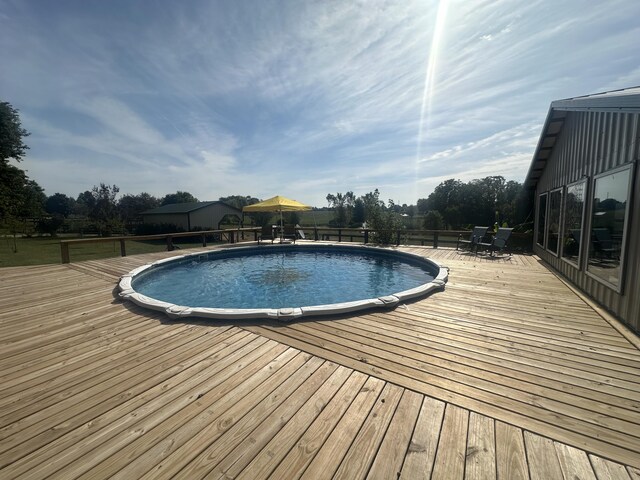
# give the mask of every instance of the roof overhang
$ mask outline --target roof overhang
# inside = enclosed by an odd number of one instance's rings
[[[632,113],[640,113],[640,86],[626,89],[554,101],[550,106],[545,122],[524,183],[525,188],[534,190],[540,178],[570,112],[579,111],[586,111]]]

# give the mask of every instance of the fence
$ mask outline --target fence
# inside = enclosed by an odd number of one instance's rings
[[[366,244],[372,242],[376,234],[387,233],[395,240],[395,244],[430,246],[437,248],[443,246],[454,247],[460,235],[467,239],[471,231],[461,230],[411,230],[377,231],[372,229],[315,227],[313,228],[302,228],[306,233],[307,238],[315,241],[360,242]],[[62,263],[70,263],[70,253],[69,249],[70,245],[97,242],[119,242],[121,256],[126,256],[125,241],[141,241],[165,239],[167,244],[167,250],[173,250],[173,238],[201,236],[203,248],[207,246],[206,235],[219,235],[229,243],[235,243],[240,240],[245,240],[245,234],[253,235],[253,240],[257,241],[260,228],[244,228],[163,234],[157,235],[111,237],[65,240],[60,241]],[[532,233],[513,233],[509,241],[510,251],[531,252],[533,239]]]
[[[60,241],[62,263],[70,263],[70,246],[77,244],[97,243],[112,242],[117,241],[120,245],[120,252],[121,256],[126,256],[126,241],[138,241],[165,240],[169,251],[174,249],[173,241],[175,238],[192,237],[201,237],[203,247],[207,247],[207,236],[218,235],[229,243],[235,243],[240,240],[244,240],[245,234],[253,234],[253,240],[257,241],[258,232],[262,229],[253,227],[254,228],[244,228],[217,230],[199,231],[140,236],[127,236],[111,237],[89,238],[66,240]]]

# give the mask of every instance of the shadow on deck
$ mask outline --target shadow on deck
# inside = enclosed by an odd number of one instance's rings
[[[487,257],[461,254],[452,249],[401,248],[426,255],[451,269],[446,290],[393,310],[291,323],[245,322],[232,325],[209,321],[169,322],[163,315],[114,300],[113,289],[118,276],[144,263],[178,253],[167,252],[65,265],[3,269],[0,281],[0,375],[4,384],[0,397],[0,475],[4,478],[173,478],[265,478],[467,478],[640,478],[640,351],[533,256]]]

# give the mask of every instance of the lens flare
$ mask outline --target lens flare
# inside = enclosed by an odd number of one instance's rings
[[[416,160],[416,193],[415,198],[418,198],[417,186],[417,182],[419,178],[419,171],[422,152],[422,145],[428,134],[429,128],[429,121],[433,98],[433,89],[435,82],[440,47],[444,33],[449,0],[440,0],[438,7],[435,26],[429,51],[427,66],[425,75],[424,88],[421,108],[419,128],[417,137]]]

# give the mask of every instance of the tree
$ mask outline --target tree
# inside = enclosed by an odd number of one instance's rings
[[[352,218],[352,223],[360,225],[365,221],[365,204],[362,198],[360,197],[355,200],[353,209]]]
[[[381,244],[390,244],[394,242],[395,233],[402,228],[402,224],[401,217],[394,210],[395,205],[393,200],[389,200],[389,208],[379,197],[379,192],[378,189],[361,197],[365,206],[365,216],[368,228],[374,230],[370,237],[373,242]]]
[[[493,225],[495,222],[513,224],[519,223],[519,219],[523,216],[519,207],[522,185],[514,181],[506,182],[502,176],[492,176],[479,179],[475,179],[466,183],[453,179],[446,180],[436,187],[427,199],[418,199],[418,210],[425,213],[431,210],[439,212],[447,226],[453,228],[458,228],[463,225]]]
[[[424,227],[429,230],[441,230],[444,225],[444,220],[442,216],[437,210],[431,210],[426,213],[424,220]]]
[[[23,138],[30,135],[21,125],[18,110],[14,108],[7,102],[0,102],[0,165],[4,166],[8,164],[8,159],[12,158],[17,161],[21,161],[26,151],[29,147],[23,142]]]
[[[135,195],[128,194],[121,197],[118,202],[117,205],[118,212],[123,221],[128,224],[134,223],[140,219],[140,213],[146,210],[149,210],[158,207],[160,203],[159,199],[145,192]]]
[[[95,206],[96,201],[91,191],[86,191],[79,194],[76,200],[74,207],[74,213],[81,216],[88,216],[93,210]]]
[[[96,222],[101,235],[106,236],[112,235],[113,231],[121,227],[121,223],[118,216],[117,204],[115,200],[120,189],[115,185],[110,186],[101,182],[99,186],[94,186],[91,193],[95,201],[93,208],[89,214],[89,218]]]
[[[174,194],[168,194],[163,197],[161,201],[161,206],[170,204],[187,203],[191,203],[198,202],[198,199],[188,192],[178,191]]]
[[[22,186],[22,191],[18,195],[20,198],[18,216],[22,218],[32,218],[41,216],[44,211],[44,206],[47,198],[41,186],[33,180],[27,179]]]
[[[257,203],[261,200],[254,197],[249,196],[231,195],[233,196],[221,197],[220,196],[219,201],[220,201],[241,210],[245,206]]]
[[[8,226],[14,237],[13,251],[17,252],[16,236],[20,223],[24,227],[26,219],[36,217],[42,213],[44,202],[46,198],[42,188],[34,181],[29,179],[25,172],[19,168],[9,163],[10,158],[19,163],[28,148],[22,139],[30,134],[21,125],[18,110],[14,108],[7,102],[0,102],[0,219]]]
[[[42,188],[34,181],[29,179],[24,171],[10,164],[0,166],[2,177],[0,184],[0,217],[13,235],[14,239],[13,250],[15,254],[17,251],[17,243],[16,238],[19,230],[25,231],[27,218],[36,218],[42,214],[43,209],[46,198]]]
[[[335,209],[335,215],[334,224],[338,227],[347,227],[351,222],[352,214],[356,198],[352,191],[349,191],[344,194],[338,193],[334,195],[330,193],[326,197],[330,207]]]
[[[67,196],[67,195],[60,193],[56,193],[53,195],[48,197],[45,203],[45,208],[46,212],[52,214],[56,214],[66,218],[72,213],[74,209],[75,203],[74,199]]]

